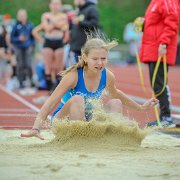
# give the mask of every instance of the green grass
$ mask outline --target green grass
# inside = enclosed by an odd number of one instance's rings
[[[149,0],[99,0],[99,4],[98,4],[100,16],[100,24],[103,29],[103,30],[110,38],[114,38],[119,39],[120,43],[122,43],[122,37],[124,28],[127,23],[133,21],[137,16],[141,16],[144,15],[145,9]],[[27,9],[29,18],[31,22],[35,25],[39,24],[42,13],[48,10],[48,8],[49,0],[0,0],[0,14],[10,13],[13,18],[16,18],[16,14],[18,9],[23,8]],[[63,0],[64,4],[70,3],[73,4],[73,0]]]

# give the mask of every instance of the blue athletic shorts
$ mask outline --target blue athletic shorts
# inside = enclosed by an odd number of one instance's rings
[[[85,115],[86,121],[90,121],[92,118],[93,108],[92,104],[88,103],[86,103],[85,106]],[[52,122],[56,114],[61,110],[64,105],[64,103],[60,103],[60,104],[53,114],[50,120],[51,125],[52,123]]]

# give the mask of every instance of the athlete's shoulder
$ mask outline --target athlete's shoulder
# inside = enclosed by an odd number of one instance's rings
[[[42,15],[42,17],[46,18],[50,18],[51,14],[50,12],[44,12]]]
[[[115,75],[114,74],[110,69],[106,68],[106,72],[107,78],[115,78]]]
[[[78,70],[76,69],[77,70],[73,70],[67,73],[67,75],[66,73],[64,77],[72,77],[73,78],[77,76],[78,74]]]
[[[115,77],[114,73],[110,70],[106,68],[106,73],[107,81],[107,85],[109,85],[113,83],[114,83],[115,79]]]
[[[41,17],[41,21],[50,19],[51,17],[51,16],[50,12],[44,12]]]
[[[72,70],[74,71],[71,71],[64,75],[63,80],[66,82],[70,82],[68,83],[72,84],[72,88],[73,86],[74,88],[77,83],[78,78],[78,74],[77,70]]]

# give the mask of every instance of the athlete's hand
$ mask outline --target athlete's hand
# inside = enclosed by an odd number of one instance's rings
[[[147,110],[153,107],[159,103],[159,100],[155,98],[152,98],[148,100],[142,105],[141,106],[141,110]]]
[[[32,129],[27,133],[23,134],[22,132],[21,137],[26,137],[27,138],[32,137],[36,137],[42,140],[44,140],[44,138],[40,135],[40,131],[36,129]]]

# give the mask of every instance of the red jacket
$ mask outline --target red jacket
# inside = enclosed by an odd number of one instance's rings
[[[177,51],[178,37],[179,22],[180,16],[180,4],[179,0],[152,0],[147,9],[145,16],[144,32],[143,33],[142,42],[140,52],[140,57],[141,61],[145,63],[157,61],[158,57],[158,48],[160,44],[166,44],[167,46],[167,64],[172,65],[176,64],[175,63],[176,55]]]

